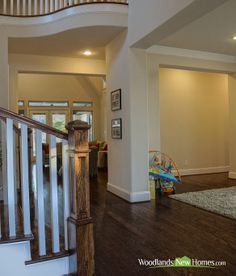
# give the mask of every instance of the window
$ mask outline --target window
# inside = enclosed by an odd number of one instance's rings
[[[23,100],[19,100],[18,103],[18,104],[19,107],[23,107],[24,105],[24,101]]]
[[[29,106],[32,107],[68,107],[68,102],[64,101],[66,102],[54,101],[29,101]]]
[[[51,121],[52,119],[52,126],[57,129],[64,132],[66,131],[66,113],[54,113],[50,116],[52,116]]]
[[[74,109],[73,114],[73,120],[80,120],[86,122],[90,125],[91,125],[91,128],[89,129],[88,136],[88,140],[90,143],[93,139],[93,112],[91,111],[75,111]]]
[[[73,102],[73,107],[93,107],[93,102]]]

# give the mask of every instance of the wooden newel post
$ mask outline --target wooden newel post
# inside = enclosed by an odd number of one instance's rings
[[[95,274],[94,268],[95,266],[94,257],[94,248],[93,225],[93,221],[90,215],[90,203],[89,180],[89,156],[88,135],[88,131],[90,127],[88,124],[82,121],[77,120],[71,122],[67,125],[69,146],[70,178],[70,216],[68,220],[70,261],[70,274],[82,276],[86,275],[90,276]]]

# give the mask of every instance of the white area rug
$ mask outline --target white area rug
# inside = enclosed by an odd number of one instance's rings
[[[236,219],[236,186],[233,187],[207,190],[196,192],[191,192],[180,194],[174,195],[170,195],[169,197],[182,202],[187,203],[194,206],[199,207],[206,210],[226,216],[231,218]]]

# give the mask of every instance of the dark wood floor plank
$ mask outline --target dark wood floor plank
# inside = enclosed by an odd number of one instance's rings
[[[206,276],[215,275],[236,275],[236,221],[177,201],[164,196],[150,202],[151,203],[130,204],[106,191],[106,183],[107,181],[105,173],[101,173],[97,180],[91,181],[92,212],[95,222],[96,275],[118,275],[202,275]],[[156,258],[165,259],[186,256],[193,258],[202,259],[224,260],[227,261],[227,267],[220,268],[213,271],[209,270],[189,269],[158,269],[150,270],[144,269],[138,265],[138,258],[144,258],[152,260]],[[184,183],[177,188],[179,193],[190,191],[199,191],[214,188],[230,187],[236,185],[236,181],[228,180],[226,174],[216,174],[212,175],[190,176],[182,178]]]

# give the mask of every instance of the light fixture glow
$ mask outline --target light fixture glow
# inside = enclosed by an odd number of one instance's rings
[[[233,36],[233,40],[236,40],[236,36]]]
[[[85,50],[87,51],[84,51],[84,55],[89,56],[93,55],[91,54],[93,53],[89,50]]]

